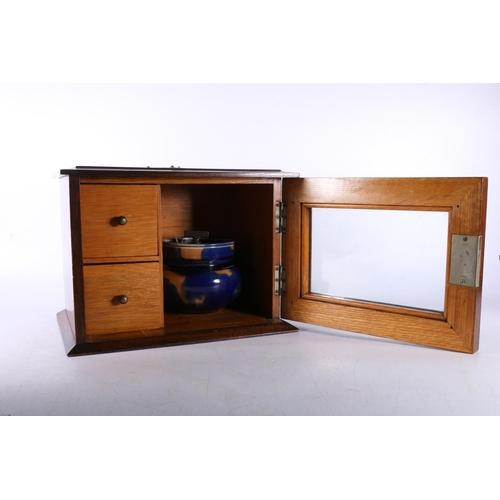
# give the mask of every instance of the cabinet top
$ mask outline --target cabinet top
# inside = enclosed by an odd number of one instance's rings
[[[163,177],[232,177],[271,178],[299,177],[299,173],[285,172],[278,170],[252,169],[223,169],[201,168],[161,167],[111,167],[89,166],[78,166],[73,169],[63,169],[59,172],[63,175],[68,175],[84,177],[90,176],[95,177],[107,177],[111,176],[124,177],[132,176]]]

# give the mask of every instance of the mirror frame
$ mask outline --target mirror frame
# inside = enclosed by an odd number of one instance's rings
[[[295,179],[284,179],[284,198],[287,208],[287,231],[283,236],[283,262],[287,273],[286,294],[282,299],[282,317],[286,319],[428,346],[468,353],[476,352],[479,345],[480,316],[487,198],[487,178],[299,178]],[[311,268],[311,208],[350,208],[440,211],[449,212],[446,283],[444,313],[437,313],[381,304],[325,296],[310,292]],[[474,287],[450,284],[451,247],[452,235],[482,236],[478,285]]]

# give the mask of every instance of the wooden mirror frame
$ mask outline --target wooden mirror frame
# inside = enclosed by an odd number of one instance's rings
[[[472,354],[478,349],[479,339],[484,242],[488,178],[300,178],[284,180],[284,200],[287,206],[287,231],[283,236],[283,262],[287,273],[286,294],[282,299],[282,317],[286,319],[418,344]],[[444,311],[441,313],[325,296],[310,292],[311,270],[311,208],[350,208],[367,209],[440,211],[449,213],[446,285]],[[460,235],[482,236],[479,264],[480,268],[478,286],[474,287],[450,284],[451,243],[453,234]]]

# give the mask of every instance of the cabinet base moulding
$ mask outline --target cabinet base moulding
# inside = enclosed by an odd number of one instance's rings
[[[280,319],[269,319],[229,310],[211,314],[212,316],[202,329],[186,331],[183,325],[188,322],[194,323],[189,315],[169,327],[146,331],[139,331],[121,332],[117,334],[109,334],[88,336],[85,343],[76,343],[66,309],[58,313],[57,318],[67,356],[73,356],[169,346],[183,345],[252,337],[295,332],[299,329]],[[231,321],[237,326],[230,326]]]

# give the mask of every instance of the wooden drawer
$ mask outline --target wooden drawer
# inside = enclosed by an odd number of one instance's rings
[[[162,293],[162,275],[159,262],[149,262],[145,263],[123,264],[84,265],[84,298],[86,331],[87,335],[103,334],[127,331],[159,328],[163,326],[164,319]],[[125,302],[121,303],[120,298]]]
[[[80,191],[83,258],[111,258],[153,256],[159,255],[158,227],[159,187],[155,185],[120,185],[98,184],[81,184]]]

